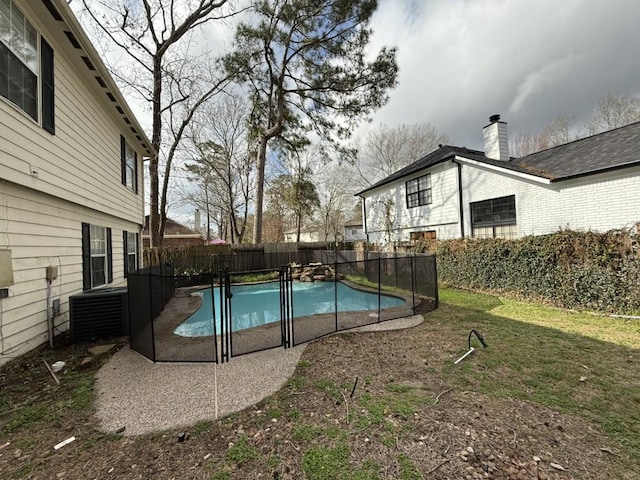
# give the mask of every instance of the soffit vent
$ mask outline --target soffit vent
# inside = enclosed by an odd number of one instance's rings
[[[65,34],[70,42],[74,48],[79,49],[81,49],[81,46],[77,39],[73,33],[69,31],[64,31]]]
[[[95,71],[96,69],[95,67],[89,58],[85,56],[82,56],[81,58],[89,70]]]
[[[63,19],[59,12],[57,10],[52,3],[51,0],[42,0],[44,5],[48,10],[54,19],[58,21],[63,21]]]

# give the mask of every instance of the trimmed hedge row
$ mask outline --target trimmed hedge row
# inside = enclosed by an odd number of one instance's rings
[[[544,298],[561,307],[609,312],[638,314],[640,310],[640,253],[638,249],[638,234],[625,230],[600,233],[564,230],[548,235],[526,237],[516,240],[486,239],[470,239],[437,241],[428,249],[437,253],[439,281],[456,286],[514,293],[531,298]]]

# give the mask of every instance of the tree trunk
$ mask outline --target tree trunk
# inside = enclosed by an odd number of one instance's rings
[[[268,138],[263,135],[260,139],[260,143],[257,155],[256,193],[254,211],[255,209],[253,231],[253,243],[256,244],[262,243],[262,231],[263,209],[264,186],[265,174],[266,154]]]
[[[154,152],[151,157],[149,166],[150,186],[150,213],[149,224],[150,246],[155,247],[161,246],[162,240],[160,233],[161,220],[158,206],[159,192],[159,180],[158,175],[160,147],[161,141],[161,99],[162,87],[161,58],[157,55],[153,60],[153,80],[154,84],[152,108],[153,129],[152,138],[152,147]]]

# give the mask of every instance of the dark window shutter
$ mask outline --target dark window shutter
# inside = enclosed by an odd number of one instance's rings
[[[82,270],[83,286],[83,290],[91,290],[91,277],[90,232],[90,225],[87,223],[82,223]]]
[[[42,99],[42,127],[51,134],[55,134],[55,116],[54,73],[54,53],[52,48],[41,36],[41,63],[42,73],[41,77]]]
[[[140,254],[141,256],[140,247],[140,234],[136,232],[136,269],[140,269]]]
[[[123,242],[124,264],[124,277],[126,278],[128,275],[128,244],[127,231],[123,231]]]
[[[112,232],[111,228],[107,228],[107,270],[108,276],[107,283],[113,283],[113,272],[112,249]]]
[[[137,152],[134,152],[134,185],[135,193],[138,194],[138,163]]]
[[[121,155],[121,183],[126,186],[126,155],[125,138],[121,134],[120,138],[121,148],[120,147]]]

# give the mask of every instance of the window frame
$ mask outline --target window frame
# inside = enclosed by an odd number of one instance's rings
[[[129,272],[134,272],[138,269],[139,261],[139,233],[135,232],[123,231],[123,244],[124,266],[124,276],[127,277]],[[131,257],[133,257],[133,262],[134,268],[131,270]]]
[[[475,202],[470,202],[469,207],[470,211],[472,238],[517,238],[517,212],[515,195],[509,195]],[[491,236],[484,234],[479,236],[477,232],[490,230]],[[502,227],[507,227],[508,233],[504,235],[505,228]],[[515,226],[516,229],[510,228]]]
[[[431,174],[427,173],[418,177],[405,181],[405,196],[407,209],[428,205],[432,203],[432,191]]]
[[[107,276],[107,229],[104,227],[92,224],[90,227],[90,241],[91,249],[90,253],[91,259],[91,289],[106,284]],[[96,281],[96,259],[102,259],[102,267],[100,270],[102,273],[102,278],[100,282]],[[95,252],[97,246],[101,247],[99,252]]]
[[[14,0],[4,0],[9,9],[8,27],[9,37],[4,39],[0,38],[0,69],[6,66],[6,72],[0,72],[0,76],[6,74],[6,86],[0,81],[0,97],[10,105],[39,125],[51,134],[55,134],[55,118],[54,55],[53,49],[46,41],[43,36]],[[17,16],[21,19],[21,33],[15,27],[14,20]],[[14,34],[22,45],[13,45]],[[0,21],[7,18],[0,10]],[[21,78],[19,84],[15,81],[19,73]],[[25,95],[29,97],[31,104],[26,100]],[[5,62],[1,58],[6,55]]]
[[[83,290],[84,291],[113,283],[112,241],[112,232],[111,228],[95,224],[83,223],[81,231],[82,233],[82,268]],[[103,258],[104,272],[103,276],[104,282],[96,281],[95,276],[94,260]],[[93,248],[99,244],[96,242],[104,242],[104,251],[95,252]],[[98,239],[99,236],[103,237]]]
[[[137,153],[133,147],[128,143],[123,135],[120,136],[121,144],[121,183],[129,190],[138,195],[138,162]]]

